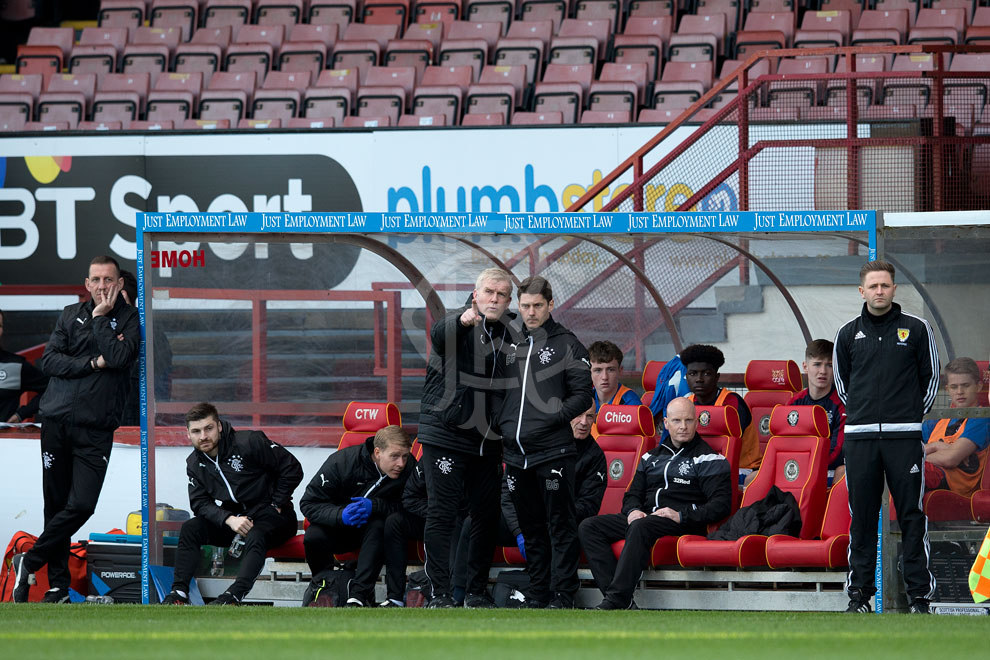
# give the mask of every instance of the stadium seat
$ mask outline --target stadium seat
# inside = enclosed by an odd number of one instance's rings
[[[72,28],[60,28],[32,27],[26,44],[18,45],[16,59],[16,72],[20,74],[53,74],[62,71],[68,61],[73,44],[74,37]]]
[[[68,67],[71,72],[78,73],[94,73],[99,74],[112,73],[117,70],[117,63],[127,41],[128,28],[96,28],[83,28],[78,46],[74,46],[70,54]]]
[[[304,101],[304,117],[333,117],[339,126],[346,115],[351,114],[358,87],[358,71],[343,69],[322,72],[316,86],[307,90]]]
[[[275,25],[293,26],[302,22],[304,13],[303,0],[256,0],[255,5],[255,23],[268,26]]]
[[[168,46],[160,44],[127,44],[123,50],[121,70],[122,73],[148,73],[153,84],[160,74],[169,70],[171,54]]]
[[[526,89],[526,68],[522,66],[492,66],[484,68],[478,83],[485,84],[493,84],[512,85],[514,92],[512,103],[513,107],[522,107],[524,101]]]
[[[336,24],[341,31],[354,20],[356,9],[356,0],[312,0],[309,4],[309,24]]]
[[[533,93],[534,110],[543,113],[554,111],[561,112],[565,123],[577,123],[583,108],[593,80],[595,64],[568,65],[551,63],[546,66],[542,82],[536,84]]]
[[[897,9],[895,10],[869,10],[863,11],[858,24],[851,36],[850,43],[854,46],[877,45],[898,45],[906,42],[909,26],[908,9]]]
[[[286,126],[287,128],[306,129],[327,129],[334,128],[336,124],[335,119],[331,117],[319,118],[314,117],[312,118],[296,118],[290,119]]]
[[[982,45],[986,45],[983,42],[990,40],[990,6],[982,6],[975,9],[972,22],[967,29],[964,40],[965,44]]]
[[[634,62],[622,64],[606,62],[603,66],[598,80],[591,85],[589,92],[589,109],[598,110],[625,110],[630,112],[632,120],[635,120],[637,107],[642,106],[646,97],[646,89],[648,85],[648,64],[644,62]]]
[[[696,12],[698,15],[723,14],[725,17],[725,22],[727,34],[734,34],[740,25],[739,20],[741,15],[740,10],[740,4],[739,0],[697,0],[696,5]]]
[[[256,78],[254,72],[218,72],[212,77],[209,88],[203,91],[200,97],[199,108],[199,118],[204,119],[227,119],[233,127],[242,119],[245,118],[249,108],[252,107]]]
[[[281,119],[272,119],[242,119],[238,121],[237,128],[240,129],[264,129],[281,128]]]
[[[40,95],[37,112],[39,122],[58,124],[66,124],[69,129],[73,129],[86,118],[85,109],[85,97],[80,93],[71,93],[45,92]]]
[[[434,46],[430,41],[423,39],[402,39],[389,41],[383,56],[385,66],[413,67],[417,73],[417,77],[421,77],[426,68],[434,61]]]
[[[558,111],[549,111],[547,112],[517,112],[512,116],[511,125],[556,125],[563,124],[563,114]]]
[[[113,131],[125,129],[129,127],[129,122],[115,121],[82,121],[77,124],[74,130],[83,131]]]
[[[870,105],[878,95],[878,79],[861,79],[856,82],[857,106],[864,107]],[[825,105],[840,106],[844,109],[846,105],[846,81],[830,81],[826,83],[825,96]],[[878,55],[856,55],[856,72],[882,72],[886,70],[886,58],[882,54]],[[846,70],[846,57],[840,57],[835,72],[843,74]]]
[[[395,25],[398,29],[398,35],[401,36],[408,22],[410,11],[410,0],[364,0],[362,10],[362,23],[369,25]]]
[[[368,68],[378,65],[381,61],[381,53],[383,48],[387,47],[388,41],[383,45],[374,39],[352,40],[345,32],[345,38],[339,41],[334,45],[332,55],[332,69],[354,69],[358,71],[359,78],[362,82]],[[359,24],[353,24],[349,27],[359,27]],[[379,28],[390,26],[367,26]]]
[[[673,22],[671,16],[651,17],[630,17],[622,34],[614,37],[613,62],[624,63],[643,61],[649,65],[649,80],[655,80],[660,72],[666,47],[671,39]]]
[[[191,92],[185,91],[160,91],[152,89],[149,93],[147,103],[146,121],[161,125],[168,123],[178,126],[193,116],[196,106],[196,100]]]
[[[231,27],[234,35],[244,25],[251,23],[252,4],[251,0],[206,0],[203,10],[203,27],[208,28]]]
[[[972,104],[978,107],[981,113],[988,97],[988,87],[990,72],[990,53],[956,53],[953,57],[949,68],[949,72],[983,73],[983,78],[957,79],[949,79],[944,81],[944,101],[947,106],[957,106],[961,104]]]
[[[188,41],[198,24],[198,0],[153,0],[151,7],[150,20],[150,26],[159,28],[176,27],[182,30],[182,41]]]
[[[301,101],[303,92],[297,89],[260,89],[255,92],[252,107],[252,118],[258,120],[277,120],[280,126],[285,124],[291,119],[296,117],[302,105]]]
[[[415,4],[413,15],[414,22],[419,23],[432,23],[441,22],[448,24],[458,19],[462,16],[461,5],[461,0],[418,0]]]
[[[802,389],[802,380],[799,366],[793,360],[753,360],[748,363],[744,376],[744,384],[747,390],[744,399],[752,415],[750,436],[745,440],[752,444],[752,433],[756,434],[758,448],[748,447],[749,454],[743,457],[742,467],[750,467],[754,451],[759,456],[763,456],[770,437],[770,424],[771,414],[775,405],[787,403],[794,393]]]
[[[916,22],[909,32],[907,43],[912,44],[943,44],[950,45],[961,43],[966,29],[966,10],[961,8],[939,9],[924,8],[919,11]]]
[[[502,113],[490,113],[486,114],[466,113],[461,120],[461,126],[497,126],[506,124],[506,119]]]
[[[4,91],[0,89],[0,131],[6,132],[23,130],[25,126],[33,118],[34,98],[31,93]]]
[[[174,28],[165,28],[140,27],[130,31],[129,44],[149,44],[162,45],[168,48],[171,55],[173,55],[181,42],[181,30]]]
[[[380,117],[367,117],[350,116],[345,117],[341,125],[344,128],[370,128],[387,127],[391,126],[389,118],[384,116]]]
[[[595,64],[603,60],[608,47],[612,30],[612,21],[608,19],[594,19],[590,20],[570,19],[563,19],[557,34],[550,42],[549,62],[559,64]]]
[[[22,130],[27,131],[34,131],[47,132],[66,131],[70,130],[71,127],[68,121],[46,121],[42,120],[40,121],[27,122]]]
[[[918,0],[874,0],[873,9],[884,11],[903,9],[908,11],[908,22],[910,28],[915,25],[916,19],[921,2]]]
[[[777,570],[788,568],[812,568],[833,569],[848,566],[847,550],[849,541],[850,514],[846,481],[843,476],[829,491],[828,497],[820,533],[816,539],[800,539],[784,535],[773,535],[767,540],[766,549],[767,564],[771,568]]]
[[[446,116],[441,114],[439,115],[401,115],[396,125],[400,127],[425,127],[442,126],[446,125]]]
[[[175,65],[175,71],[184,73],[201,72],[207,85],[213,73],[220,70],[224,59],[224,52],[230,44],[232,29],[230,25],[218,27],[201,28],[195,32],[191,40],[187,43],[181,44],[176,48]]]
[[[867,9],[869,5],[864,6],[864,3],[860,0],[821,0],[818,8],[822,11],[839,11],[844,10],[850,12],[850,24],[854,29],[858,24],[862,13]]]
[[[884,82],[881,92],[881,100],[884,105],[914,105],[920,109],[925,108],[929,103],[931,95],[931,79],[892,79]],[[906,53],[895,56],[891,71],[934,71],[934,56],[930,53]]]
[[[466,0],[464,11],[465,20],[473,22],[493,22],[498,23],[502,26],[501,30],[502,34],[506,33],[514,15],[514,3],[510,0]]]
[[[413,98],[413,115],[430,115],[445,114],[448,125],[458,125],[464,104],[464,97],[473,80],[473,68],[468,66],[458,66],[452,67],[432,66],[425,69],[421,83],[416,89]]]
[[[625,124],[631,122],[631,111],[625,110],[617,110],[613,111],[605,110],[583,110],[578,124]]]
[[[237,33],[234,40],[227,49],[224,58],[225,63],[224,67],[227,72],[256,72],[258,80],[262,80],[273,67],[275,60],[275,55],[281,47],[284,38],[285,26],[281,25],[264,26],[252,25],[245,25]]]
[[[145,104],[150,87],[150,76],[146,72],[136,74],[108,74],[99,81],[99,89],[94,97],[92,118],[94,122],[120,121],[129,123],[144,116]]]
[[[746,16],[745,29],[736,33],[735,58],[744,59],[755,51],[764,50],[770,48],[788,48],[792,41],[794,32],[793,19],[793,13],[764,12],[752,11]]]
[[[553,34],[553,23],[549,21],[515,21],[510,26],[505,38],[499,40],[495,46],[494,64],[511,66],[524,64],[527,68],[527,84],[532,85],[542,76],[542,66],[546,52]]]
[[[401,426],[401,414],[395,403],[363,402],[351,401],[346,407],[342,422],[344,432],[338,445],[338,450],[363,443],[368,436],[373,435],[379,430],[387,426],[394,425]]]
[[[777,406],[774,411],[771,422],[772,437],[762,466],[757,476],[744,492],[741,506],[746,507],[765,497],[773,485],[794,495],[801,513],[802,525],[799,538],[810,539],[820,532],[826,496],[826,467],[829,437],[827,418],[825,410],[817,406]],[[748,535],[733,541],[710,540],[694,535],[686,535],[679,538],[677,545],[678,564],[685,567],[756,567],[767,566],[766,546],[768,537],[761,535]]]
[[[464,21],[453,21],[447,28],[446,36],[440,45],[439,56],[439,64],[446,66],[470,66],[474,71],[474,80],[479,79],[482,68],[490,61],[490,55],[493,51],[501,35],[501,23],[475,23]]]
[[[644,367],[641,379],[641,385],[645,391],[655,391],[657,384],[657,379],[666,364],[666,361],[649,360]]]
[[[188,130],[223,130],[231,128],[230,119],[187,119],[181,123],[181,128]]]
[[[851,32],[851,13],[847,10],[833,10],[827,11],[806,12],[800,28],[795,34],[794,47],[818,48],[823,47],[841,47],[848,44]]]
[[[302,24],[294,27],[290,35],[290,40],[283,43],[279,53],[279,69],[283,71],[305,71],[311,73],[314,80],[325,67],[328,53],[336,42],[338,25],[314,25]]]
[[[647,447],[652,441],[655,431],[652,414],[646,406],[623,406],[603,405],[599,411],[596,421],[599,435],[596,440],[606,455],[607,474],[606,491],[603,497],[599,514],[621,512],[622,499],[634,476],[641,456],[647,451]]]
[[[504,119],[510,119],[513,110],[516,106],[515,100],[516,96],[516,88],[509,84],[493,83],[481,83],[470,86],[466,94],[465,107],[467,113],[480,115],[491,114],[501,114]]]
[[[683,15],[678,32],[671,36],[669,46],[669,60],[674,61],[705,61],[714,60],[724,52],[724,47],[727,31],[724,14],[716,13],[707,15]]]
[[[567,0],[522,0],[519,7],[520,19],[524,21],[548,21],[552,23],[553,27],[553,33],[556,34],[559,29],[562,22],[567,16],[568,8],[568,4]]]
[[[174,122],[168,120],[162,121],[137,120],[130,123],[130,130],[151,131],[173,130]]]
[[[183,92],[187,92],[192,95],[193,101],[197,103],[204,86],[204,77],[202,73],[194,72],[196,73],[170,73],[159,76],[157,80],[151,86],[152,91]]]
[[[358,90],[356,104],[358,116],[388,116],[392,125],[396,124],[399,118],[411,104],[411,99],[416,83],[416,70],[412,67],[370,67],[364,83]]]
[[[97,18],[99,27],[121,27],[131,29],[136,29],[143,24],[146,7],[146,3],[142,0],[101,0]]]
[[[629,3],[628,14],[630,18],[634,18],[645,17],[649,18],[664,17],[673,17],[673,0],[631,0]]]
[[[67,94],[81,94],[84,100],[80,122],[89,115],[96,89],[97,75],[92,73],[84,73],[82,74],[60,74],[49,77],[45,89],[46,93]],[[64,121],[62,120],[48,119],[47,121]],[[43,93],[39,99],[43,98]]]
[[[620,0],[577,0],[574,12],[574,18],[581,20],[609,19],[613,33],[620,24],[622,3]]]
[[[43,88],[44,77],[40,74],[2,74],[0,77],[0,93],[28,94],[32,99],[32,106],[37,100]]]
[[[686,108],[696,101],[711,87],[713,74],[713,62],[667,62],[664,66],[661,78],[654,86],[653,97],[653,104],[655,108]]]
[[[767,88],[767,105],[772,108],[776,107],[785,108],[809,107],[818,105],[819,99],[822,93],[820,80],[785,80],[771,82]],[[830,57],[822,56],[812,56],[795,58],[782,58],[779,63],[777,74],[782,75],[809,75],[822,76],[830,72]]]
[[[732,485],[732,513],[738,509],[742,497],[742,493],[739,488],[739,462],[742,437],[742,430],[737,409],[730,406],[695,406],[698,417],[698,432],[706,442],[728,460]]]

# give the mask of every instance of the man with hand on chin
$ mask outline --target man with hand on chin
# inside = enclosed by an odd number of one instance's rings
[[[47,563],[50,588],[42,602],[61,603],[69,599],[70,574],[68,567],[70,539],[94,513],[106,473],[115,429],[119,426],[128,387],[131,368],[138,355],[140,336],[138,311],[126,303],[120,294],[123,284],[118,263],[110,256],[98,256],[91,261],[85,285],[92,299],[64,308],[38,365],[50,379],[40,403],[45,528],[32,549],[13,558],[14,583],[13,602],[26,602],[35,572]]]
[[[604,597],[597,610],[633,609],[633,594],[642,571],[648,566],[651,549],[659,537],[689,534],[705,534],[706,526],[727,516],[731,508],[731,480],[728,462],[705,442],[697,432],[697,417],[694,404],[686,398],[677,398],[669,403],[664,423],[669,435],[660,445],[643,456],[623,500],[622,513],[599,515],[584,521],[579,528],[580,540],[595,580]],[[625,545],[618,560],[613,556],[612,543],[625,539]]]

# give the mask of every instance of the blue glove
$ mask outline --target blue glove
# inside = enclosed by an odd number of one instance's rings
[[[363,515],[362,511],[358,503],[353,503],[344,508],[342,515],[342,521],[344,525],[354,527],[359,527],[367,522],[367,517]]]
[[[523,558],[526,559],[526,555],[525,544],[523,534],[519,533],[516,537],[517,546]]]
[[[370,499],[362,497],[352,497],[351,500],[354,504],[358,506],[366,522],[370,517],[372,510],[372,502]]]

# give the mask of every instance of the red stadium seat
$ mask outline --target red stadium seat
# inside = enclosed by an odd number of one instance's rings
[[[142,0],[101,0],[97,18],[99,27],[120,27],[132,29],[137,28],[143,24],[146,7],[146,3]]]
[[[477,114],[473,113],[466,113],[461,120],[461,126],[494,126],[506,124],[506,118],[500,113]]]
[[[432,23],[441,22],[448,24],[459,19],[462,15],[461,7],[462,3],[461,0],[419,0],[414,3],[413,21],[417,23]]]
[[[0,77],[0,93],[5,93],[28,94],[32,99],[32,105],[38,98],[42,90],[44,79],[41,74],[2,74]]]
[[[384,116],[380,117],[367,117],[350,116],[345,117],[341,125],[344,128],[368,128],[387,127],[391,125],[389,118]]]
[[[795,361],[787,360],[753,360],[748,363],[744,377],[744,384],[747,390],[744,399],[752,414],[752,427],[758,441],[758,456],[762,456],[770,437],[770,417],[774,406],[787,403],[794,393],[802,389],[801,371]]]
[[[724,14],[717,13],[708,15],[686,15],[682,17],[678,31],[671,36],[669,48],[669,59],[673,61],[706,61],[713,60],[723,53],[727,31]]]
[[[645,406],[623,406],[603,405],[599,411],[596,421],[599,435],[596,440],[606,455],[607,474],[606,491],[602,501],[599,514],[621,512],[622,499],[634,476],[641,456],[646,452],[647,445],[651,443],[655,432],[652,415]]]
[[[951,45],[961,43],[965,32],[967,23],[966,10],[961,8],[939,9],[924,8],[919,11],[916,22],[908,35],[908,43],[943,44]]]
[[[897,45],[905,43],[909,27],[909,13],[907,9],[897,9],[895,10],[868,10],[863,12],[856,27],[851,36],[850,42],[853,46],[876,45]]]
[[[112,131],[125,129],[129,127],[129,122],[115,121],[83,121],[76,125],[75,130],[84,131]]]
[[[173,121],[158,121],[138,120],[130,123],[129,129],[133,130],[150,131],[172,130],[174,126]]]
[[[750,0],[748,12],[775,12],[780,13],[789,12],[793,13],[793,0]]]
[[[290,119],[286,126],[287,128],[306,129],[327,129],[334,128],[336,124],[335,119],[331,117],[319,118],[296,118]]]
[[[309,24],[337,24],[341,30],[354,20],[356,5],[356,0],[311,0],[309,7]]]
[[[548,21],[552,23],[554,35],[558,31],[562,22],[567,17],[568,5],[567,0],[522,0],[520,8],[520,19],[526,21]]]
[[[50,74],[60,72],[67,64],[73,44],[74,37],[72,28],[58,28],[32,27],[27,43],[17,47],[16,66],[17,73],[24,74]]]
[[[276,118],[269,119],[242,119],[238,121],[237,128],[240,129],[266,129],[281,128],[281,120]]]
[[[152,87],[152,91],[187,92],[191,94],[194,101],[198,101],[203,88],[203,74],[198,73],[170,73],[159,76],[157,80]]]
[[[655,391],[657,383],[657,379],[660,373],[666,364],[666,361],[660,361],[652,360],[647,362],[644,368],[641,380],[641,385],[645,391]]]
[[[497,113],[502,115],[505,119],[511,118],[512,111],[515,107],[516,89],[512,85],[495,83],[480,83],[469,87],[466,97],[466,111],[470,114],[476,114],[480,115]]]
[[[606,62],[603,66],[598,81],[591,84],[589,92],[589,108],[597,110],[625,110],[631,112],[631,117],[635,119],[635,109],[644,104],[645,90],[648,84],[648,64],[644,62],[634,62],[622,64]]]
[[[169,69],[171,54],[167,46],[158,44],[129,44],[125,47],[122,57],[121,73],[148,73],[153,84],[159,75]]]
[[[344,430],[337,450],[363,443],[366,438],[386,426],[395,425],[401,426],[401,414],[395,403],[363,402],[352,401],[346,407],[342,422]]]
[[[187,73],[198,72],[203,74],[204,81],[208,83],[213,73],[220,69],[224,60],[224,53],[230,43],[232,31],[230,25],[218,27],[202,28],[197,30],[190,42],[179,45],[176,50],[175,63],[175,71]]]
[[[746,16],[745,29],[736,33],[735,57],[742,59],[756,51],[772,48],[786,48],[790,46],[794,35],[793,12],[751,12]]]
[[[629,18],[646,18],[669,17],[673,17],[673,4],[672,0],[632,0],[629,4]]]
[[[563,124],[563,114],[558,111],[548,111],[546,112],[517,112],[512,116],[511,125],[556,125]]]
[[[739,27],[740,9],[741,3],[737,0],[697,0],[697,15],[723,14],[726,18],[725,19],[727,34],[734,34]]]
[[[277,120],[280,125],[284,125],[291,119],[296,117],[301,107],[302,91],[295,89],[286,89],[262,89],[255,92],[252,107],[252,118],[258,120]]]
[[[446,125],[446,115],[439,114],[439,115],[401,115],[396,125],[400,127],[425,127],[442,126]]]
[[[27,93],[0,91],[0,131],[21,131],[33,116],[34,98],[31,94]]]
[[[823,47],[842,47],[849,43],[851,31],[851,13],[847,10],[806,12],[800,28],[795,35],[794,46],[814,48]]]
[[[84,28],[78,45],[73,48],[70,54],[69,63],[69,70],[76,73],[94,73],[98,74],[111,73],[117,71],[117,62],[127,42],[128,28],[98,28]]]
[[[409,20],[410,10],[410,0],[365,0],[362,9],[363,17],[362,22],[367,25],[381,25],[396,26],[401,36]]]
[[[350,113],[356,96],[359,82],[358,71],[353,69],[342,69],[322,72],[315,87],[308,91],[306,97],[306,116],[332,116],[338,118],[338,125],[343,117]],[[337,115],[339,110],[343,110],[343,114]]]
[[[541,112],[558,111],[562,113],[565,123],[576,123],[583,108],[593,80],[595,64],[570,65],[556,64],[548,64],[544,73],[543,81],[535,85],[533,94],[535,110]]]
[[[130,31],[129,44],[146,44],[163,45],[167,47],[172,55],[181,42],[182,31],[175,28],[163,28],[140,27]]]
[[[227,119],[233,127],[245,116],[252,105],[255,87],[255,72],[217,72],[211,79],[209,88],[201,93],[199,107],[199,115],[201,119]]]
[[[241,27],[251,22],[252,0],[207,0],[203,9],[203,27],[208,28],[217,28],[227,26],[232,27],[235,34]]]
[[[39,122],[65,124],[71,129],[75,128],[79,122],[84,120],[86,104],[84,96],[80,93],[57,93],[45,92],[40,95],[37,112]]]
[[[144,113],[145,104],[150,86],[149,74],[144,73],[136,74],[108,74],[102,78],[99,84],[99,90],[94,97],[93,112],[93,120],[98,122],[115,121],[128,122],[139,119]]]
[[[255,22],[259,25],[278,25],[293,26],[303,21],[303,0],[258,0],[255,4]]]
[[[229,119],[187,119],[181,123],[181,129],[192,130],[223,130],[231,128],[231,124]]]
[[[325,67],[328,53],[336,42],[338,25],[314,25],[302,24],[294,27],[291,33],[289,41],[283,43],[279,55],[279,69],[285,71],[309,71],[315,79]]]
[[[613,61],[617,63],[646,62],[649,67],[649,80],[655,80],[660,71],[665,50],[671,39],[673,22],[671,16],[651,17],[632,17],[628,19],[623,34],[614,36],[614,46]]]
[[[918,13],[918,9],[921,4],[918,0],[875,0],[872,7],[876,10],[887,11],[901,9],[908,11],[908,15],[909,27],[914,27]]]
[[[509,30],[505,38],[499,40],[496,45],[494,60],[496,65],[525,65],[527,69],[527,83],[532,84],[539,80],[542,73],[542,64],[553,33],[553,24],[549,21],[516,21],[510,25]]]
[[[826,105],[841,107],[844,115],[846,103],[846,86],[845,81],[833,81],[826,84],[825,95],[825,101]],[[877,80],[861,79],[856,84],[857,103],[860,107],[869,106],[878,95]],[[881,72],[886,70],[886,56],[882,55],[856,55],[856,72]],[[841,73],[846,71],[846,57],[840,57],[835,72]]]
[[[821,0],[819,7],[821,11],[838,11],[845,10],[850,12],[850,24],[854,29],[858,24],[862,13],[869,5],[864,6],[864,3],[859,0]]]
[[[468,66],[445,67],[441,66],[432,66],[425,69],[420,85],[416,88],[413,98],[413,115],[433,115],[442,114],[446,116],[447,125],[457,125],[463,110],[464,97],[473,80],[473,68]]]
[[[365,82],[358,90],[357,103],[358,116],[389,116],[391,123],[395,124],[408,107],[416,84],[416,70],[411,67],[370,67]]]
[[[153,0],[150,15],[150,26],[159,28],[176,27],[182,30],[182,40],[187,42],[198,24],[198,2],[194,0]]]
[[[465,20],[473,22],[495,22],[501,25],[503,34],[507,31],[514,15],[514,4],[509,0],[466,0],[464,15]]]
[[[51,93],[80,93],[85,99],[84,115],[88,115],[92,104],[96,89],[97,75],[90,73],[82,74],[62,74],[51,76],[48,80],[45,91]]]
[[[24,127],[24,131],[40,131],[44,132],[55,131],[68,131],[71,127],[68,121],[57,122],[40,120],[40,121],[28,122]]]
[[[603,19],[610,19],[613,30],[618,27],[620,23],[622,3],[618,0],[577,0],[574,15],[576,19],[586,20]]]
[[[760,472],[743,494],[742,507],[748,506],[765,496],[773,485],[795,496],[801,513],[802,524],[800,539],[813,538],[820,531],[826,496],[826,474],[827,450],[829,442],[827,416],[824,410],[817,406],[778,406],[775,410],[771,422],[772,437]],[[754,567],[767,566],[766,546],[768,537],[761,535],[748,535],[734,541],[708,540],[700,536],[688,535],[680,537],[677,544],[678,562],[685,567]]]
[[[772,81],[768,87],[767,99],[769,107],[809,107],[817,105],[820,94],[820,81],[798,80]],[[830,58],[823,56],[813,56],[796,58],[782,58],[779,63],[777,73],[784,75],[815,75],[819,76],[829,73]]]
[[[192,93],[185,91],[165,91],[151,90],[148,95],[146,120],[158,124],[170,123],[174,125],[180,125],[186,120],[193,116],[196,106],[196,101]]]
[[[739,463],[742,434],[742,430],[737,409],[730,406],[697,406],[696,410],[698,417],[698,432],[709,445],[725,457],[729,463],[732,482],[732,512],[738,509],[742,496],[739,486]]]
[[[766,549],[767,562],[769,567],[776,570],[787,568],[818,568],[833,569],[848,566],[847,551],[849,540],[850,516],[846,481],[844,476],[830,490],[822,523],[821,531],[817,539],[799,539],[785,535],[774,535],[767,540]]]
[[[711,87],[713,72],[713,62],[668,62],[664,65],[662,77],[654,86],[653,99],[655,108],[686,108],[696,101]]]
[[[560,64],[595,64],[604,59],[612,31],[612,21],[608,19],[594,19],[590,20],[570,19],[564,19],[558,31],[557,36],[552,39],[550,46],[550,62]]]
[[[632,115],[630,110],[616,110],[612,111],[604,110],[585,110],[581,112],[580,124],[621,124],[630,123]]]

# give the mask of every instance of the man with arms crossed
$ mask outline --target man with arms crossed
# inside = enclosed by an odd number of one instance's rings
[[[922,439],[922,419],[934,402],[939,383],[939,360],[934,336],[926,320],[904,312],[893,300],[896,289],[893,265],[883,261],[871,261],[861,268],[859,292],[865,302],[860,315],[843,325],[837,333],[833,361],[836,389],[847,410],[844,449],[851,518],[849,551],[850,569],[846,585],[850,600],[846,612],[870,612],[875,583],[878,521],[885,479],[892,495],[902,533],[903,573],[911,613],[929,613],[929,602],[935,590],[935,579],[929,568],[927,519],[920,505],[924,487],[925,457]]]

